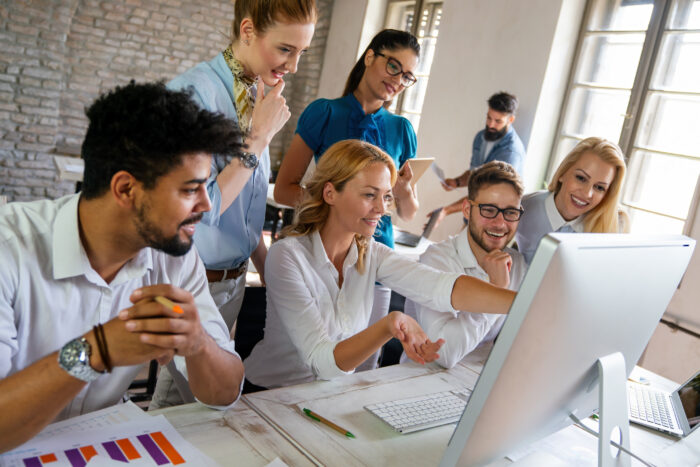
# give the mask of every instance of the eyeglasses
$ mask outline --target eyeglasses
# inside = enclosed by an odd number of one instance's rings
[[[416,83],[417,79],[411,72],[404,72],[401,63],[393,57],[389,57],[382,53],[374,51],[375,55],[380,56],[386,58],[387,62],[386,67],[386,72],[391,76],[395,76],[401,74],[401,85],[407,88],[411,86]]]
[[[496,218],[500,212],[502,213],[504,220],[510,222],[514,222],[519,221],[525,209],[520,208],[508,208],[502,209],[492,204],[478,204],[471,201],[469,202],[473,205],[478,206],[480,215],[485,218],[490,219]]]

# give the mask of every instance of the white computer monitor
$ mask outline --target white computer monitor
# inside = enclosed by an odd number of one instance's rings
[[[582,419],[592,414],[599,406],[597,359],[620,351],[626,371],[621,384],[636,364],[682,278],[695,245],[694,240],[684,236],[648,236],[617,234],[550,234],[541,241],[529,269],[443,457],[441,465],[480,465],[503,456],[571,424],[570,413]]]

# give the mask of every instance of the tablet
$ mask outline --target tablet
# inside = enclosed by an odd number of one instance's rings
[[[414,187],[417,182],[434,161],[434,158],[414,158],[407,161],[409,164],[413,173],[413,177],[411,181],[411,186]]]

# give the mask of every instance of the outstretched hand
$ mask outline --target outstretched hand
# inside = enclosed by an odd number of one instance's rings
[[[451,178],[447,178],[443,181],[445,182],[441,181],[441,185],[444,190],[447,191],[451,191],[456,188],[458,187],[456,180],[457,179]]]
[[[431,341],[420,326],[414,319],[402,312],[394,311],[389,314],[391,331],[393,337],[397,338],[401,343],[407,356],[418,363],[423,364],[434,361],[439,358],[438,351],[444,343],[444,339],[439,339],[435,342]]]

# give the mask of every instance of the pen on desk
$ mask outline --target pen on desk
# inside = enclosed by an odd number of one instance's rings
[[[159,303],[171,310],[179,314],[183,314],[184,312],[181,307],[170,300],[162,296],[157,296],[153,299]]]
[[[303,408],[303,412],[309,417],[328,426],[349,438],[356,438],[352,433],[330,421],[310,410],[306,408]]]

